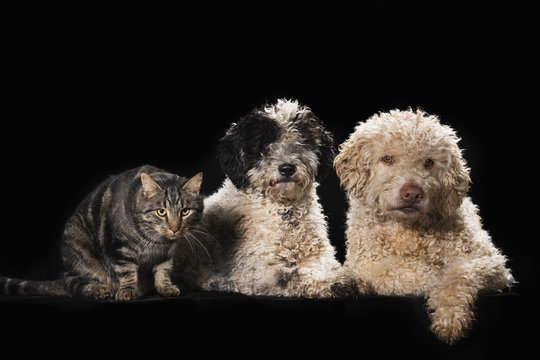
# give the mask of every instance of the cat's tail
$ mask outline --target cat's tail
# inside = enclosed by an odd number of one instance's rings
[[[47,281],[21,280],[21,279],[10,278],[0,275],[0,295],[12,295],[43,296],[71,296],[65,289],[62,279]]]

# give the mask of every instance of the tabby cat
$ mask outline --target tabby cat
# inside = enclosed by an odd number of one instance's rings
[[[50,281],[31,281],[0,277],[0,294],[81,296],[102,299],[131,300],[155,291],[164,296],[179,296],[180,288],[171,282],[170,273],[175,245],[189,239],[189,232],[198,226],[203,210],[203,198],[199,193],[202,180],[202,173],[197,174],[189,180],[149,165],[145,165],[108,178],[85,198],[65,225],[61,246],[63,269],[61,279]]]

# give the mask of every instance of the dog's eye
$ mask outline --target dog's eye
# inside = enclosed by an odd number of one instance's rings
[[[431,169],[434,165],[434,160],[430,159],[426,159],[424,165],[425,168],[427,169]]]
[[[383,162],[386,164],[393,164],[394,161],[393,156],[386,155],[382,157],[381,160]]]

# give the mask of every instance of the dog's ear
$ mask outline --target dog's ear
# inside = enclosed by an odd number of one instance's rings
[[[304,143],[310,146],[318,155],[319,164],[317,170],[316,181],[320,183],[326,176],[332,168],[333,160],[335,156],[335,148],[333,136],[330,132],[326,130],[321,120],[310,111],[309,111],[292,120],[302,135]]]
[[[370,177],[369,161],[370,155],[367,148],[368,140],[361,137],[355,131],[350,138],[340,145],[338,154],[334,160],[334,164],[337,175],[340,179],[341,186],[344,187],[350,197],[358,198],[362,196],[365,187]]]
[[[248,180],[246,175],[248,170],[244,153],[242,147],[242,143],[239,138],[240,134],[238,133],[237,124],[232,124],[224,136],[220,141],[217,147],[217,156],[221,169],[237,188],[241,188],[244,187]]]
[[[321,143],[318,150],[319,154],[319,164],[317,172],[316,181],[320,183],[332,169],[333,162],[335,155],[335,148],[334,141],[333,137],[331,133],[321,128]]]
[[[440,210],[443,216],[448,216],[454,212],[462,203],[467,194],[470,182],[470,171],[465,162],[462,156],[461,151],[457,145],[457,139],[455,143],[448,146],[451,150],[450,155],[450,163],[448,167],[442,170],[442,174],[440,176],[440,180],[442,187],[442,193],[440,197],[441,201],[439,203]]]
[[[268,144],[276,140],[279,135],[279,129],[277,124],[272,120],[267,118],[259,112],[255,111],[243,118],[237,123],[233,123],[227,131],[225,135],[220,141],[217,147],[217,154],[218,160],[223,171],[238,189],[244,188],[250,182],[247,174],[250,169],[254,167],[264,153]]]

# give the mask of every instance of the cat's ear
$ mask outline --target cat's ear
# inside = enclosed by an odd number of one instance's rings
[[[146,197],[150,197],[155,195],[160,191],[162,190],[158,183],[145,173],[141,173],[141,181],[143,189],[143,192]]]
[[[204,173],[200,172],[195,175],[183,185],[182,189],[195,194],[199,194],[201,185],[202,184],[203,174]]]

